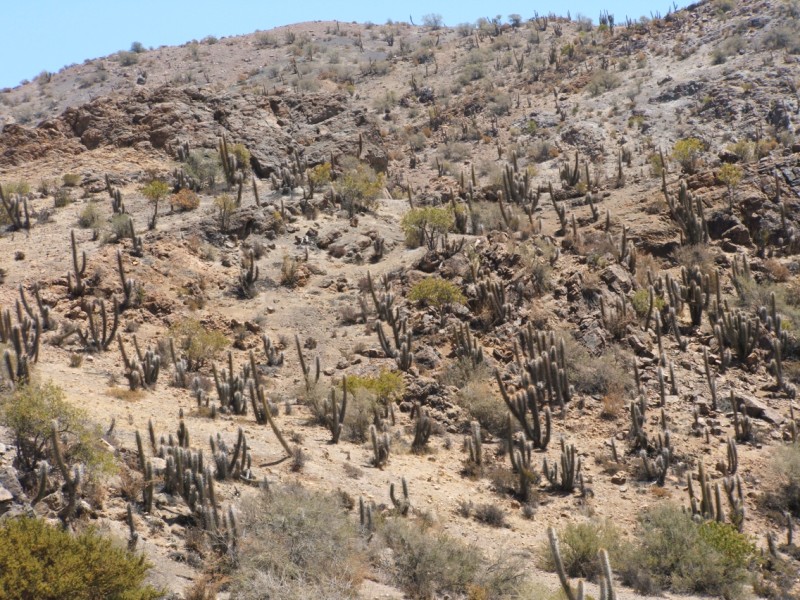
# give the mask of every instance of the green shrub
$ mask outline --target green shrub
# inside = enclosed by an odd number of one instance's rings
[[[652,177],[657,178],[661,178],[665,167],[662,160],[661,154],[657,153],[653,153],[649,155],[648,159],[650,167],[650,173]]]
[[[198,370],[208,361],[212,359],[224,348],[228,345],[228,339],[219,331],[206,329],[199,321],[192,319],[185,319],[170,327],[170,335],[176,339],[176,346],[183,351],[183,355],[189,363],[188,370]]]
[[[615,392],[619,393],[632,390],[634,386],[634,379],[631,365],[632,359],[630,353],[616,344],[608,347],[604,353],[597,356],[590,354],[587,349],[569,334],[563,336],[565,341],[568,379],[578,392],[585,394],[606,394],[610,392]]]
[[[343,508],[339,497],[308,490],[299,486],[264,491],[243,503],[241,520],[240,567],[234,576],[232,596],[243,600],[269,598],[299,600],[307,598],[330,598],[335,599],[354,598],[362,576],[365,559],[362,542],[354,520],[350,519]]]
[[[426,244],[429,249],[434,250],[438,245],[439,238],[452,230],[455,222],[453,211],[447,207],[422,207],[409,210],[404,216],[400,224],[406,238],[406,245],[413,248]]]
[[[559,530],[558,535],[562,559],[565,569],[570,577],[577,577],[593,580],[603,572],[598,557],[598,552],[602,547],[608,551],[610,560],[614,566],[618,561],[621,546],[619,532],[611,521],[590,521],[579,523],[569,523]],[[550,571],[555,571],[555,566],[549,546],[546,541],[540,550],[542,561],[542,567]]]
[[[244,175],[250,174],[251,166],[250,162],[251,156],[250,152],[242,143],[237,143],[230,146],[229,153],[236,158],[237,169],[243,172]]]
[[[145,600],[161,598],[164,594],[143,583],[149,567],[143,555],[135,555],[115,545],[107,538],[90,529],[77,535],[49,525],[41,519],[26,518],[4,520],[0,525],[0,599],[14,599],[27,598],[41,600],[83,599],[88,600]]]
[[[131,236],[131,226],[132,222],[131,217],[127,214],[117,214],[112,216],[107,241],[118,242]]]
[[[631,547],[618,571],[625,583],[632,585],[640,592],[651,591],[653,587],[680,593],[697,592],[728,599],[742,597],[743,587],[748,578],[748,568],[754,556],[754,548],[743,535],[739,533],[730,525],[715,522],[695,523],[691,516],[676,505],[662,504],[648,508],[640,517],[636,543]]]
[[[505,439],[507,435],[508,423],[508,410],[504,402],[485,379],[474,378],[466,381],[464,385],[458,385],[459,389],[457,404],[466,410],[472,418],[480,424],[482,429],[501,439]],[[488,374],[488,369],[484,367],[478,371]],[[458,362],[464,364],[469,364],[468,360]]]
[[[682,139],[677,141],[673,147],[672,158],[679,163],[684,170],[688,173],[693,173],[696,169],[699,158],[704,149],[704,145],[702,141],[693,137]]]
[[[298,260],[287,254],[283,256],[280,277],[280,284],[289,287],[294,287],[300,280],[299,264]]]
[[[375,395],[362,388],[360,388],[349,397],[345,415],[344,426],[344,437],[349,441],[357,443],[365,443],[369,438],[369,429],[373,422],[378,404]],[[341,397],[337,391],[337,401]]]
[[[307,177],[310,184],[314,189],[318,189],[330,182],[332,170],[330,162],[326,162],[317,165],[307,171]]]
[[[347,377],[347,387],[349,392],[355,392],[360,389],[363,389],[373,393],[378,399],[388,401],[393,401],[401,399],[405,392],[405,385],[401,371],[397,371],[382,370],[378,376],[360,376],[356,375]]]
[[[67,173],[62,176],[63,185],[66,187],[76,187],[80,185],[81,181],[81,175],[74,173]]]
[[[646,317],[649,307],[649,291],[646,289],[638,289],[631,298],[631,303],[635,311],[640,318]],[[655,294],[653,302],[654,305],[653,310],[659,312],[664,308],[666,304],[664,298]]]
[[[217,151],[203,150],[191,150],[184,167],[187,175],[197,180],[202,187],[206,187],[213,188],[220,171],[220,165]]]
[[[413,302],[420,302],[439,310],[447,307],[455,303],[459,303],[463,304],[467,301],[465,297],[457,286],[451,282],[437,277],[429,277],[421,280],[412,286],[408,294],[408,299]]]
[[[22,180],[18,180],[2,184],[3,191],[7,196],[16,195],[25,196],[30,193],[31,189],[29,182]]]

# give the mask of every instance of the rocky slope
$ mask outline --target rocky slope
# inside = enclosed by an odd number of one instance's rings
[[[41,333],[38,357],[28,348],[34,380],[54,380],[104,428],[116,423],[106,442],[124,465],[102,498],[85,495],[78,514],[124,537],[127,502],[133,506],[141,546],[155,561],[156,581],[178,595],[203,576],[227,589],[212,552],[198,552],[196,533],[204,519],[170,485],[167,456],[176,460],[179,419],[191,433],[190,450],[210,450],[204,441],[219,434],[232,452],[240,429],[247,437],[251,470],[217,484],[218,506],[235,510],[262,479],[359,496],[389,515],[389,484],[409,480],[413,517],[501,556],[510,546],[535,563],[548,526],[608,517],[629,534],[642,510],[667,498],[690,509],[687,482],[704,464],[710,487],[735,485],[724,511],[761,548],[770,534],[784,540],[786,521],[770,500],[782,484],[773,467],[775,452],[796,436],[793,410],[798,381],[800,174],[797,5],[786,2],[729,3],[719,0],[644,21],[601,24],[555,17],[434,29],[397,23],[380,26],[314,22],[243,36],[99,58],[1,93],[0,180],[5,196],[1,304],[11,309],[3,333],[16,371],[11,325],[45,319],[44,312],[13,310],[17,298],[38,293],[54,327]],[[386,370],[402,372],[403,392],[390,399],[397,415],[376,420],[393,439],[388,463],[375,469],[372,443],[347,438],[334,445],[314,414],[314,400],[348,377],[373,377]],[[119,330],[131,356],[133,340],[161,355],[161,378],[148,389],[127,390],[138,369],[126,364],[111,337],[105,351],[69,331],[87,332],[101,300],[123,302]],[[530,390],[535,406],[552,411],[551,442],[517,431],[515,445],[534,441],[532,490],[526,493],[506,454],[506,402]],[[226,346],[185,380],[167,342],[189,318],[226,337]],[[447,236],[411,245],[400,222],[429,205],[452,219]],[[142,191],[153,179],[198,191],[198,208],[171,211],[166,197],[152,229],[153,205]],[[559,464],[562,440],[575,446],[583,477],[564,493],[543,474],[542,458]],[[135,480],[142,481],[135,431],[146,437],[149,421],[164,440],[145,449],[156,476],[154,507],[148,511]],[[8,431],[0,502],[26,511],[37,490],[17,483]],[[248,414],[234,414],[214,380],[212,366],[241,373]],[[413,287],[431,275],[453,284],[460,296],[440,306],[410,299]],[[403,597],[397,580],[375,567],[360,589],[363,597]],[[367,166],[384,177],[369,210],[348,210]],[[300,447],[307,464],[297,467],[258,411],[260,386],[294,455]],[[508,526],[494,529],[463,514],[466,504],[499,506]],[[482,425],[483,465],[474,465],[461,444],[474,419]],[[86,291],[76,292],[70,230],[87,258]],[[790,567],[783,598],[797,592],[796,546],[780,544],[776,552]],[[54,519],[65,499],[55,484],[32,511]],[[422,421],[419,406],[432,421],[426,453],[411,452]],[[307,383],[299,357],[312,369],[319,356],[319,384]],[[286,356],[282,367],[270,358],[263,334]],[[555,575],[537,571],[533,577],[556,589]],[[402,344],[408,334],[413,360],[405,363]],[[218,164],[222,147],[239,161]],[[729,440],[735,440],[737,465],[731,463]],[[617,585],[620,599],[636,593]],[[124,210],[108,198],[119,192]],[[250,260],[259,273],[248,281]],[[771,582],[766,566],[757,577]]]

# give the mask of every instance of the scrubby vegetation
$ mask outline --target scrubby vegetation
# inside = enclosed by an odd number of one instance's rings
[[[714,0],[636,20],[546,14],[495,16],[448,29],[437,14],[413,23],[322,22],[146,50],[140,45],[0,92],[0,252],[0,440],[14,448],[0,455],[0,502],[11,517],[34,515],[79,539],[92,523],[98,532],[125,530],[128,559],[145,549],[167,586],[194,576],[186,598],[352,598],[379,594],[468,599],[554,597],[560,592],[529,585],[542,567],[556,573],[566,599],[668,592],[739,598],[753,592],[780,599],[797,596],[798,448],[797,388],[800,383],[800,218],[794,53],[796,2]]]

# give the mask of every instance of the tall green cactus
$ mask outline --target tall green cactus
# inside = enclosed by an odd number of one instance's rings
[[[330,391],[330,396],[329,400],[325,405],[325,422],[332,435],[331,443],[337,445],[343,428],[347,405],[347,383],[346,378],[343,378],[342,385],[342,400],[341,405],[337,404],[336,391],[333,387]]]
[[[390,452],[390,439],[388,433],[378,434],[376,427],[373,425],[370,426],[370,434],[373,450],[373,465],[381,469],[388,461]]]

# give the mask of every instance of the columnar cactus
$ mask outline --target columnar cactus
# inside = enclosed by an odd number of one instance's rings
[[[388,433],[378,434],[376,427],[373,425],[370,426],[370,434],[373,450],[373,465],[381,469],[388,461],[390,452],[390,439]]]
[[[263,335],[262,340],[265,356],[267,360],[267,365],[271,367],[279,367],[283,365],[284,361],[284,353],[278,351],[276,347],[272,343],[270,339],[267,335]]]
[[[243,258],[238,283],[238,291],[241,297],[246,298],[254,298],[257,293],[255,285],[259,276],[259,269],[256,263],[255,256],[252,248],[247,255]]]
[[[564,492],[568,493],[574,490],[578,475],[581,469],[581,460],[577,455],[577,451],[574,445],[566,443],[562,437],[561,441],[560,472],[557,463],[549,467],[546,456],[543,460],[543,472],[552,486]]]
[[[708,227],[704,215],[702,202],[699,198],[695,199],[687,187],[685,181],[680,182],[677,201],[668,191],[666,184],[664,172],[662,170],[662,188],[670,210],[671,216],[681,229],[682,236],[688,244],[693,245],[706,243],[709,238]]]
[[[416,406],[416,416],[414,432],[414,437],[411,448],[413,452],[418,454],[424,452],[427,446],[432,430],[432,421],[423,407]]]
[[[531,485],[537,483],[540,477],[536,472],[532,462],[532,457],[533,443],[522,440],[518,445],[514,443],[510,418],[508,416],[508,425],[507,429],[508,433],[507,448],[512,467],[518,478],[518,496],[522,502],[527,503],[530,499],[530,489]]]
[[[14,229],[19,230],[23,229],[30,230],[30,218],[27,201],[26,197],[9,197],[3,190],[2,186],[0,186],[0,200]]]
[[[71,296],[76,297],[84,295],[86,287],[83,281],[86,270],[86,252],[82,251],[80,263],[78,260],[78,254],[74,231],[70,232],[73,269],[73,273],[68,273],[68,289]]]
[[[408,490],[408,486],[405,477],[401,477],[402,497],[398,497],[395,493],[395,483],[390,483],[390,498],[396,510],[400,515],[405,516],[407,515],[411,507]]]
[[[483,461],[482,444],[481,430],[479,422],[473,420],[470,424],[470,435],[465,438],[465,443],[469,457],[469,463],[478,467],[482,465]]]
[[[239,415],[247,414],[247,403],[244,395],[250,378],[255,376],[250,363],[243,364],[238,375],[234,372],[232,352],[228,351],[228,368],[218,372],[216,365],[212,365],[212,371],[219,400],[221,411]]]
[[[333,387],[330,392],[330,396],[329,401],[325,403],[325,422],[332,435],[331,444],[337,444],[343,429],[347,405],[347,383],[345,377],[342,382],[342,400],[341,405],[337,404],[336,391]]]
[[[87,331],[79,330],[77,332],[80,339],[85,348],[94,351],[106,351],[114,340],[119,322],[119,304],[115,296],[113,303],[113,315],[110,327],[105,302],[103,299],[96,299],[90,304],[86,304],[87,322]],[[99,324],[96,318],[95,314],[99,314]]]
[[[123,290],[124,298],[120,308],[122,310],[136,306],[139,302],[138,295],[140,288],[136,281],[131,278],[127,278],[124,268],[121,251],[117,250],[117,260],[118,272]]]
[[[544,421],[543,428],[540,418],[539,403],[543,400],[541,391],[533,386],[529,386],[512,397],[508,392],[500,376],[499,371],[495,371],[495,376],[503,398],[511,414],[520,425],[527,439],[531,441],[535,448],[545,450],[550,440],[551,428],[551,413],[549,407],[544,407]],[[530,418],[527,416],[530,411]]]
[[[51,314],[50,307],[43,303],[38,287],[35,288],[34,292],[38,313],[34,312],[26,297],[22,284],[20,284],[19,289],[21,303],[32,323],[36,318],[40,319],[43,330],[51,330],[56,328],[56,324]],[[5,341],[2,336],[0,333],[0,340]],[[0,323],[0,328],[3,326]]]
[[[751,440],[753,435],[753,428],[751,420],[743,409],[740,416],[740,408],[734,394],[733,390],[730,391],[730,400],[733,410],[733,417],[735,436],[738,441],[743,442]]]
[[[478,344],[477,339],[472,336],[468,325],[459,324],[453,328],[454,351],[457,357],[469,359],[471,365],[475,368],[484,361],[483,348]]]
[[[316,357],[315,364],[315,371],[312,377],[311,367],[306,364],[305,358],[302,352],[299,336],[295,333],[295,341],[299,359],[301,370],[305,383],[306,390],[309,391],[318,383],[320,375],[321,369],[319,356]]]

